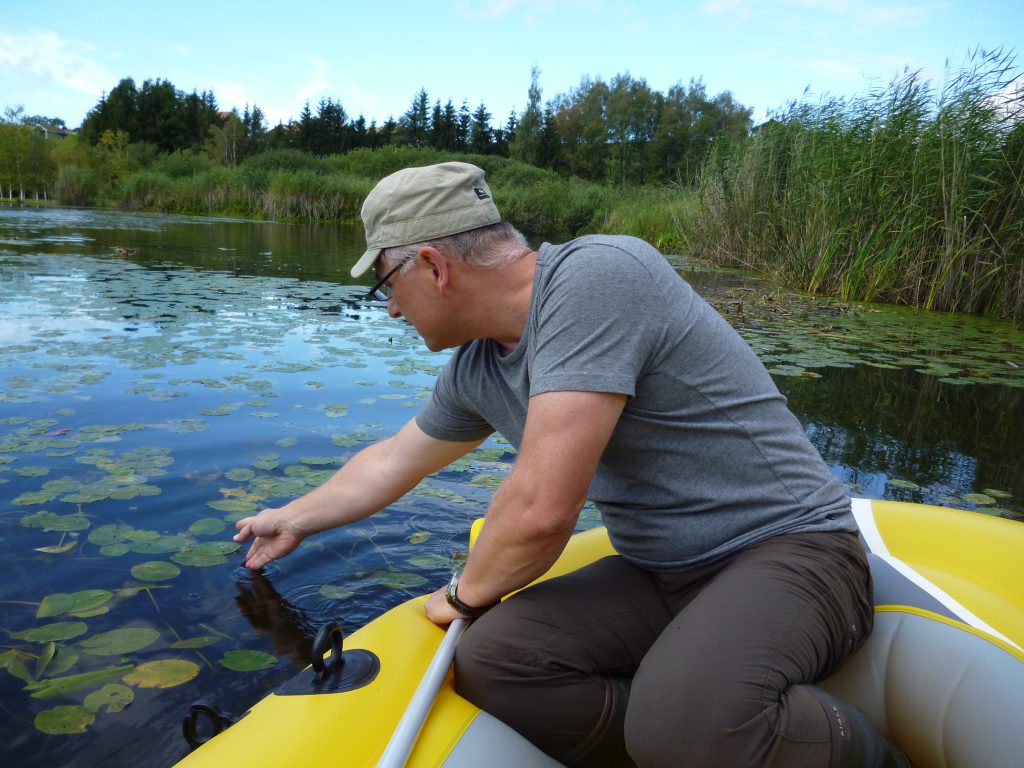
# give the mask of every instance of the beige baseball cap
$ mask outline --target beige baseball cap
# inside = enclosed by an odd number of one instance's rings
[[[358,278],[371,268],[384,248],[423,242],[467,231],[500,222],[501,218],[484,178],[484,171],[473,165],[460,162],[446,162],[424,167],[406,168],[386,177],[378,183],[365,200],[361,212],[367,243],[367,250],[351,269],[352,276]]]

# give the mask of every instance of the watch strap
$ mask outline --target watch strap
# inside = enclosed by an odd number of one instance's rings
[[[460,577],[460,573],[456,572],[451,579],[445,594],[448,604],[461,614],[467,617],[476,617],[483,614],[496,604],[480,607],[469,606],[457,597],[457,589]]]

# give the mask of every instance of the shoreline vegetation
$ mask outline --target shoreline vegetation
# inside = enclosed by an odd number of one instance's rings
[[[565,239],[589,232],[629,234],[644,238],[666,253],[685,253],[698,262],[750,271],[792,288],[851,301],[876,301],[1024,321],[1024,83],[1010,53],[978,52],[937,87],[910,72],[860,97],[795,102],[752,129],[722,130],[709,138],[690,177],[669,181],[643,153],[657,148],[656,133],[634,147],[634,132],[605,130],[600,175],[569,173],[565,167],[542,167],[519,158],[537,157],[524,148],[529,111],[538,119],[539,92],[535,70],[528,109],[517,126],[511,118],[504,140],[511,138],[512,155],[390,144],[325,155],[288,147],[264,150],[227,166],[192,148],[156,153],[130,171],[128,137],[106,131],[93,151],[106,153],[105,180],[95,166],[76,160],[71,146],[57,162],[50,194],[63,204],[111,206],[127,210],[238,216],[282,220],[357,221],[362,202],[379,178],[403,167],[459,159],[483,167],[503,215],[526,233]],[[591,102],[601,83],[585,80],[574,96],[581,106]],[[690,97],[704,88],[691,82]]]

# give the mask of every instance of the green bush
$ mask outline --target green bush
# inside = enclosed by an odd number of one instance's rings
[[[62,205],[77,206],[90,206],[96,203],[99,191],[99,180],[96,174],[92,169],[74,164],[59,166],[55,184],[55,196]]]
[[[163,174],[172,179],[197,175],[211,168],[214,164],[213,160],[206,154],[192,149],[184,149],[157,156],[149,166],[149,170]]]

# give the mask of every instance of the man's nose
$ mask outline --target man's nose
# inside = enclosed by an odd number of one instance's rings
[[[394,297],[390,296],[387,303],[387,310],[390,317],[394,319],[400,318],[403,316]]]

